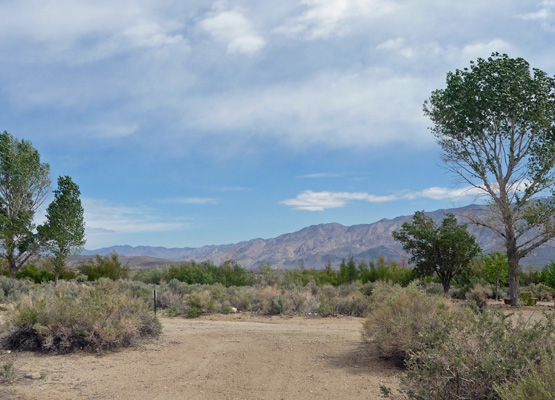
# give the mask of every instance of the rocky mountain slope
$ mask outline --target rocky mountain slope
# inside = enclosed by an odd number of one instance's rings
[[[188,260],[202,261],[209,260],[218,265],[226,260],[231,259],[248,268],[253,268],[262,263],[268,263],[277,268],[296,268],[301,263],[310,268],[322,268],[329,260],[335,267],[345,258],[352,256],[359,260],[374,260],[380,255],[390,259],[407,259],[399,243],[393,240],[391,232],[399,229],[403,223],[411,220],[412,216],[402,216],[392,219],[383,219],[375,223],[346,226],[336,223],[315,225],[270,239],[255,239],[234,244],[205,246],[198,248],[172,248],[141,246],[136,247],[126,246],[114,246],[96,250],[84,251],[81,255],[108,254],[114,251],[123,257],[136,257],[128,260],[130,265],[141,265],[139,257],[149,257],[159,259],[159,264],[163,265],[170,261],[176,262]],[[485,206],[471,205],[465,207],[434,211],[425,213],[440,222],[446,212],[454,213],[461,222],[467,222],[469,231],[475,235],[484,252],[503,250],[502,244],[490,230],[478,227],[469,223],[465,216],[471,213],[480,213],[486,211]],[[542,266],[555,258],[555,248],[544,246],[522,261],[522,265]],[[148,265],[152,266],[153,260],[149,259]]]

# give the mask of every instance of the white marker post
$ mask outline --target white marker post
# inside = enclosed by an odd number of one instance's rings
[[[157,296],[157,292],[154,288],[153,293],[154,310],[155,315],[156,315],[157,309],[157,300],[156,302]]]

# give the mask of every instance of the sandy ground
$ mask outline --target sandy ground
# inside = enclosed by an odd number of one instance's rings
[[[160,339],[141,344],[133,348],[98,355],[82,353],[58,356],[37,354],[26,352],[0,355],[0,365],[8,361],[13,361],[17,379],[9,385],[0,385],[0,399],[28,400],[33,399],[137,399],[275,399],[279,400],[302,399],[380,399],[380,384],[397,389],[400,371],[378,358],[370,348],[361,344],[361,318],[342,318],[260,317],[243,314],[225,315],[190,320],[162,318],[164,332]],[[24,378],[29,373],[40,374],[40,379]]]

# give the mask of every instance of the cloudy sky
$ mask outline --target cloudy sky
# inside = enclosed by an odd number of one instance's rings
[[[430,124],[422,112],[422,104],[434,89],[444,87],[446,72],[468,66],[471,60],[498,52],[525,58],[533,66],[555,75],[555,0],[502,0],[441,1],[437,0],[278,0],[255,1],[165,0],[0,0],[0,130],[31,141],[51,167],[53,182],[60,175],[70,175],[81,188],[87,227],[87,249],[120,244],[187,247],[238,242],[258,237],[269,238],[315,224],[333,222],[352,225],[428,210],[465,205],[475,200],[456,179],[442,168],[440,151],[428,129]]]

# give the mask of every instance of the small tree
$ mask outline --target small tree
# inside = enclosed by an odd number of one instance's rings
[[[341,283],[350,283],[355,281],[360,278],[359,271],[357,268],[356,263],[353,256],[351,256],[346,264],[344,258],[340,265],[339,275]]]
[[[546,265],[546,266],[543,271],[545,284],[546,284],[552,288],[555,289],[555,263],[553,260],[550,264]]]
[[[508,275],[511,304],[516,307],[519,298],[519,261],[535,249],[555,237],[555,206],[552,189],[555,184],[555,79],[538,69],[530,70],[529,64],[522,58],[511,59],[507,55],[494,54],[486,60],[480,58],[468,68],[447,74],[447,85],[445,89],[434,91],[424,106],[424,111],[433,121],[432,131],[443,150],[444,161],[450,170],[489,199],[491,212],[487,215],[468,215],[474,223],[492,230],[505,244],[509,267]]]
[[[5,258],[8,264],[10,277],[15,278],[17,272],[30,257],[37,253],[40,247],[40,243],[37,236],[34,232],[33,218],[36,211],[43,203],[50,189],[49,165],[40,161],[40,155],[30,142],[23,140],[19,141],[5,130],[0,136],[0,244],[3,250],[1,257]]]
[[[507,283],[508,268],[507,255],[499,252],[482,256],[483,268],[483,274],[485,278],[489,281],[495,281],[496,289],[495,288],[496,299],[498,299],[498,290],[499,282]]]
[[[411,254],[410,261],[415,265],[414,272],[417,276],[432,276],[435,272],[441,281],[445,294],[449,291],[451,280],[469,266],[472,259],[481,251],[474,237],[468,233],[465,224],[458,224],[455,215],[448,213],[439,226],[429,217],[425,215],[423,211],[415,212],[411,223],[405,222],[399,231],[392,232],[394,239],[402,243],[403,249]]]
[[[54,199],[47,208],[46,213],[46,221],[44,225],[38,227],[39,235],[44,242],[45,248],[49,250],[53,256],[53,264],[56,284],[64,267],[68,256],[81,250],[85,243],[85,225],[83,216],[84,211],[79,197],[80,193],[78,185],[74,183],[69,176],[58,177],[58,187],[54,192]]]

